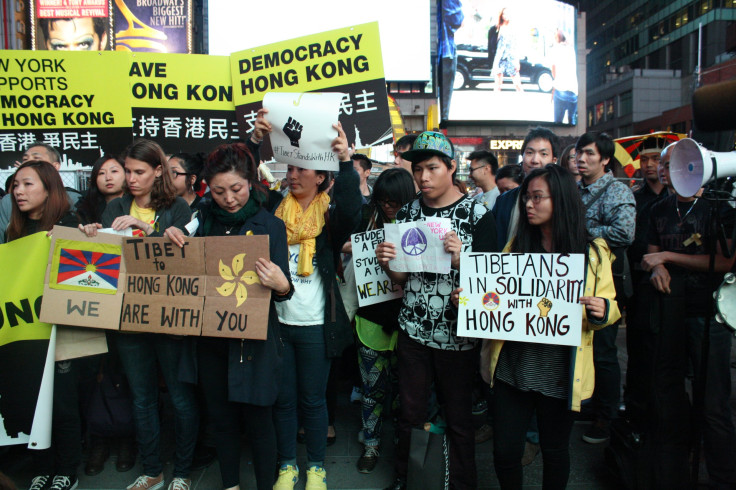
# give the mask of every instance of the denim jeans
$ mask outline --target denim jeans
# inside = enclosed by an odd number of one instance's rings
[[[178,380],[179,366],[183,343],[183,339],[161,334],[144,334],[118,334],[117,339],[119,355],[126,373],[133,396],[134,416],[136,428],[136,437],[144,474],[157,477],[162,471],[163,467],[160,456],[160,424],[158,408],[159,396],[157,362],[161,369],[171,398],[175,413],[176,451],[173,477],[188,478],[198,432],[199,419],[192,386]]]
[[[331,360],[327,358],[323,325],[301,326],[281,324],[281,339],[284,346],[283,355],[282,376],[274,412],[279,460],[281,464],[296,464],[296,439],[298,427],[297,406],[301,415],[301,421],[305,430],[308,466],[324,464],[328,418],[326,400],[326,389],[330,370]]]

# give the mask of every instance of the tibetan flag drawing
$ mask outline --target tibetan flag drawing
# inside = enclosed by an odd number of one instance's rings
[[[54,289],[91,292],[106,294],[117,294],[120,271],[122,250],[120,245],[87,242],[62,239],[57,239],[55,242],[49,278],[49,288]]]

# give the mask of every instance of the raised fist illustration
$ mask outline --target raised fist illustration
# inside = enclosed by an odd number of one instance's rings
[[[547,317],[548,314],[553,305],[551,301],[548,299],[543,297],[539,302],[537,305],[540,311],[540,317]]]
[[[283,128],[284,133],[290,140],[291,145],[298,148],[299,146],[298,142],[301,137],[303,125],[291,117],[289,117],[286,123]]]

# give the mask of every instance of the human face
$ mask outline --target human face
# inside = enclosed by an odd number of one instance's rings
[[[478,160],[471,160],[469,166],[469,176],[477,185],[479,180],[483,181],[485,174],[485,169],[488,165],[483,162],[479,162]]]
[[[317,195],[319,187],[325,179],[325,175],[321,174],[317,174],[315,170],[311,169],[304,169],[296,166],[288,165],[286,175],[291,193],[298,199],[311,199]]]
[[[392,222],[395,218],[397,213],[401,208],[401,203],[390,198],[384,195],[382,198],[376,200],[376,204],[383,212],[386,218]]]
[[[97,188],[99,189],[100,193],[108,197],[118,197],[122,195],[125,182],[125,170],[115,159],[109,159],[100,168],[96,181]]]
[[[404,168],[411,172],[411,161],[406,160],[402,157],[403,153],[411,149],[410,145],[405,145],[400,147],[396,147],[394,152],[395,158],[394,162],[396,166],[399,166]]]
[[[595,143],[591,143],[577,151],[577,164],[578,170],[583,180],[586,184],[590,184],[594,182],[604,175],[605,171],[605,167],[609,162],[610,158],[602,159]]]
[[[210,179],[209,184],[213,198],[218,206],[229,213],[235,213],[244,207],[250,198],[250,185],[249,181],[234,171],[217,173],[215,176]]]
[[[102,50],[106,44],[106,34],[103,34],[102,38],[95,33],[93,20],[90,16],[83,18],[76,18],[69,20],[60,20],[50,21],[49,26],[49,39],[46,40],[47,50],[97,51]]]
[[[661,183],[667,187],[672,188],[670,176],[670,159],[669,154],[660,160],[658,167],[658,177]]]
[[[156,178],[162,176],[162,168],[159,164],[155,169],[146,162],[128,157],[125,160],[125,172],[126,180],[129,192],[136,198],[141,197],[150,196],[151,191]]]
[[[191,175],[187,173],[183,165],[183,162],[178,158],[171,158],[169,161],[169,165],[172,175],[172,180],[178,196],[184,196],[191,188],[192,182]]]
[[[640,167],[643,175],[646,180],[654,182],[658,182],[658,168],[660,160],[660,154],[658,153],[640,154]]]
[[[573,175],[578,176],[579,174],[576,161],[576,153],[574,149],[569,152],[566,163],[564,162],[568,169]]]
[[[45,204],[48,198],[48,192],[36,171],[32,168],[23,168],[16,173],[13,184],[13,195],[20,211],[28,214],[31,219],[41,219]]]
[[[497,186],[501,194],[509,190],[515,189],[520,185],[511,178],[505,177],[507,178],[497,179],[496,182]]]
[[[550,194],[550,189],[546,179],[543,177],[538,177],[531,180],[527,188],[526,196],[522,196],[522,199],[526,200],[525,205],[528,220],[531,225],[543,227],[551,225],[553,213],[553,203]],[[538,202],[533,202],[538,199]]]
[[[558,160],[553,154],[552,146],[549,140],[542,138],[537,138],[530,141],[525,147],[522,159],[522,167],[525,174],[529,174],[534,169],[541,168],[550,163],[554,163]]]
[[[33,160],[44,161],[52,164],[58,170],[60,164],[56,160],[55,156],[48,151],[45,147],[41,146],[30,146],[22,156],[22,162],[25,163],[26,161]]]
[[[440,207],[451,203],[445,201],[456,198],[455,194],[449,193],[454,187],[452,179],[452,175],[456,166],[454,159],[450,168],[448,168],[439,156],[433,155],[431,158],[412,165],[414,178],[421,192],[424,203],[432,207]]]
[[[360,166],[359,160],[353,160],[353,166],[355,170],[358,174],[360,178],[361,185],[365,183],[366,183],[367,179],[370,174],[370,169],[368,170],[364,170],[361,165]]]

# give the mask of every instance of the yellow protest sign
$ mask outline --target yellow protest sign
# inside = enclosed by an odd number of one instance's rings
[[[262,100],[266,92],[296,92],[319,91],[327,88],[384,78],[378,23],[373,22],[293,39],[233,53],[230,58],[233,81],[235,105],[241,105]]]
[[[131,126],[130,106],[127,80],[128,54],[120,52],[71,52],[0,50],[0,129],[23,129],[56,128],[74,129],[89,128],[122,128]]]
[[[153,108],[219,110],[234,110],[229,56],[147,53],[132,53],[129,73],[131,94],[131,103],[134,107]]]

